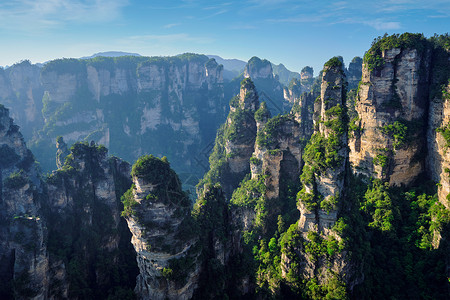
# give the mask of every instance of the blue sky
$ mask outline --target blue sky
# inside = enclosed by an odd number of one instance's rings
[[[161,0],[142,1],[124,0],[11,0],[0,3],[0,66],[6,66],[28,58],[34,63],[64,57],[81,57],[104,51],[117,51],[136,52],[142,55],[155,56],[164,56],[190,52],[219,55],[225,58],[238,58],[246,61],[253,56],[267,59],[274,63],[282,63],[292,71],[299,71],[306,65],[312,66],[316,74],[328,59],[336,55],[342,55],[347,63],[355,56],[362,56],[374,38],[385,33],[420,32],[427,36],[448,32],[450,28],[450,0],[430,0],[426,1],[404,0],[358,1],[284,0],[260,0],[220,1],[188,0],[181,1]]]

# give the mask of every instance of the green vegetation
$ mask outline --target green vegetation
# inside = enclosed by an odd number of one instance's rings
[[[234,192],[232,197],[230,201],[231,204],[242,207],[247,207],[254,208],[258,202],[264,201],[264,197],[266,190],[265,180],[266,176],[261,175],[256,179],[251,179],[243,180],[238,188]]]
[[[433,211],[443,211],[437,197],[434,183],[426,182],[418,186],[406,188],[389,187],[388,183],[377,180],[366,183],[359,178],[352,177],[349,184],[352,188],[348,190],[350,193],[345,201],[344,205],[349,211],[335,224],[334,229],[344,237],[345,248],[349,251],[354,260],[360,262],[360,266],[364,273],[365,279],[363,283],[355,287],[352,296],[358,298],[369,293],[372,297],[381,298],[395,297],[399,299],[415,295],[420,298],[441,299],[448,283],[445,274],[444,266],[438,262],[443,260],[446,254],[445,246],[435,250],[432,243],[433,238],[438,231],[434,229],[436,217]],[[448,228],[450,219],[441,213],[436,213],[441,216],[440,229]]]
[[[385,154],[389,153],[388,149],[381,154],[377,154],[374,159],[373,162],[374,165],[379,165],[383,168],[387,167],[387,164],[389,160],[389,157]]]
[[[391,137],[394,139],[393,144],[394,149],[396,149],[401,148],[404,144],[406,140],[408,129],[406,125],[401,122],[397,121],[396,120],[393,124],[389,124],[382,127],[381,126],[381,131],[382,133]]]
[[[63,262],[66,267],[67,277],[69,285],[68,298],[99,299],[135,299],[133,291],[138,270],[134,250],[130,242],[131,234],[123,218],[117,225],[110,201],[115,201],[115,207],[121,207],[120,196],[130,188],[131,183],[128,177],[120,173],[125,163],[113,158],[107,159],[107,151],[104,146],[85,143],[73,144],[63,167],[48,177],[46,182],[53,189],[59,190],[70,199],[68,205],[57,209],[47,206],[47,202],[43,200],[45,216],[48,223],[48,243],[47,248],[50,255]],[[109,184],[113,179],[116,199],[105,199],[98,197],[97,192],[98,187],[104,188],[104,182]],[[52,288],[57,292],[64,288],[59,281],[52,283]],[[118,241],[118,247],[108,251],[111,241]],[[132,203],[128,204],[125,212],[132,213]],[[122,199],[130,200],[130,189]]]
[[[445,146],[447,149],[450,145],[450,123],[448,124],[436,129],[436,132],[440,133],[442,135],[446,142]]]
[[[264,127],[263,130],[258,132],[256,140],[259,146],[269,149],[273,149],[278,147],[278,141],[280,137],[281,131],[282,126],[287,123],[291,122],[295,122],[293,115],[277,115],[269,120]]]
[[[261,60],[261,59],[255,56],[249,60],[247,65],[250,70],[258,70],[265,67],[270,66],[270,62],[269,61],[265,59]]]
[[[123,203],[124,209],[121,214],[122,217],[127,217],[134,216],[135,212],[134,208],[138,203],[134,198],[133,190],[135,189],[134,184],[130,189],[125,192],[121,198],[121,202]]]
[[[329,213],[334,210],[337,210],[337,206],[339,197],[339,193],[336,194],[336,195],[328,197],[328,198],[321,201],[320,204],[320,208],[324,210],[328,213]]]
[[[226,125],[224,127],[224,137],[225,141],[230,140],[228,141],[235,142],[240,139],[249,137],[252,132],[252,130],[248,128],[248,124],[252,124],[256,125],[252,115],[254,114],[249,111],[238,108],[233,112],[230,112],[228,117],[231,121]]]
[[[337,57],[336,56],[328,60],[324,65],[324,67],[333,68],[338,68],[342,69],[343,65],[342,61]]]
[[[131,176],[135,177],[139,177],[144,179],[154,184],[159,184],[171,177],[176,176],[171,169],[166,157],[160,158],[156,157],[152,155],[144,155],[139,158],[132,167]]]
[[[353,118],[352,118],[348,124],[348,137],[351,138],[356,138],[360,135],[361,131],[361,127],[360,120],[358,116],[357,116]]]
[[[335,135],[331,135],[328,139],[319,133],[315,133],[311,138],[305,149],[305,161],[311,162],[312,172],[317,172],[319,173],[325,171],[329,167],[336,167],[342,159],[338,152],[341,148],[343,146],[339,136]]]
[[[306,67],[302,68],[301,73],[309,73],[313,74],[313,68],[309,66],[304,66]]]
[[[267,120],[271,118],[271,115],[269,110],[268,110],[266,102],[262,102],[260,105],[259,109],[255,112],[255,120],[259,122],[267,121]]]
[[[12,190],[17,190],[21,188],[29,182],[30,181],[26,178],[24,173],[22,169],[21,171],[12,173],[10,176],[5,179],[4,184],[5,187],[8,188]]]
[[[384,60],[382,56],[382,51],[389,50],[394,48],[407,49],[416,49],[420,53],[425,50],[426,46],[426,41],[425,37],[421,34],[404,33],[402,34],[394,34],[390,36],[386,34],[382,37],[379,37],[374,40],[370,49],[365,53],[364,58],[364,62],[368,67],[370,71],[382,68],[384,65]]]

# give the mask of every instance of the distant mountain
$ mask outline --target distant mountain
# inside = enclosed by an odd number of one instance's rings
[[[206,55],[210,58],[214,58],[218,64],[222,64],[224,67],[224,71],[223,75],[224,79],[229,80],[231,80],[239,75],[243,70],[247,62],[241,60],[235,59],[225,59],[219,56],[215,55]]]
[[[293,72],[289,70],[282,64],[281,63],[278,65],[271,63],[272,65],[274,75],[278,75],[279,79],[280,82],[286,86],[287,86],[292,79],[297,78],[295,79],[300,79],[301,77],[299,73],[297,72]]]
[[[130,56],[141,56],[140,54],[136,53],[131,53],[119,51],[109,51],[105,52],[102,52],[96,53],[90,56],[82,57],[79,59],[88,59],[101,56],[106,57],[111,57]]]
[[[241,60],[235,59],[226,59],[219,57],[221,56],[213,55],[206,55],[210,58],[214,58],[218,64],[222,64],[226,70],[227,69],[233,71],[239,71],[239,72],[243,71],[244,68],[247,63],[247,62]]]

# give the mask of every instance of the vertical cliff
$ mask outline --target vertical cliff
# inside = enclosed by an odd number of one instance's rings
[[[171,168],[165,157],[160,159],[150,155],[141,157],[133,166],[132,170],[133,184],[132,188],[125,193],[122,199],[124,204],[124,214],[133,237],[131,241],[136,251],[139,270],[135,291],[140,299],[190,299],[198,284],[198,278],[201,264],[198,260],[200,250],[194,224],[190,212],[190,201],[187,195],[181,188],[181,184],[176,174]]]
[[[43,127],[44,121],[41,112],[43,106],[41,100],[44,94],[44,90],[41,84],[40,79],[41,68],[36,65],[32,65],[27,59],[4,70],[0,69],[0,102],[9,108],[11,116],[22,129],[21,131],[26,140],[30,140],[35,129]]]
[[[61,59],[48,62],[40,72],[41,87],[44,92],[40,100],[45,124],[38,126],[31,146],[46,171],[54,168],[53,145],[57,137],[62,136],[68,144],[83,140],[93,140],[108,147],[112,153],[131,161],[148,152],[167,156],[175,163],[178,170],[200,176],[204,171],[200,159],[205,147],[214,139],[216,130],[226,116],[226,103],[224,102],[223,67],[204,55],[186,54],[173,57],[135,57],[127,56],[114,58],[100,57],[82,60],[74,59]]]
[[[242,81],[239,95],[232,98],[230,102],[230,112],[225,123],[218,130],[213,152],[210,157],[210,169],[198,186],[201,190],[206,183],[220,183],[227,198],[230,198],[233,191],[244,177],[250,170],[249,160],[252,155],[257,132],[257,123],[255,119],[255,113],[259,106],[259,99],[258,94],[252,80],[247,78]]]
[[[449,144],[449,127],[450,121],[449,116],[450,110],[449,106],[450,96],[450,48],[445,44],[446,39],[443,37],[436,39],[435,43],[441,46],[434,49],[433,58],[430,93],[429,98],[430,102],[428,118],[427,142],[428,148],[427,164],[430,175],[433,180],[440,183],[438,193],[440,202],[449,210],[450,206],[447,200],[447,196],[450,192],[449,175],[447,171],[450,166],[450,158],[447,151]]]
[[[428,147],[427,164],[430,177],[436,182],[438,182],[438,199],[439,203],[436,203],[432,215],[432,220],[435,224],[433,232],[433,247],[441,250],[445,252],[446,268],[445,273],[448,279],[450,276],[450,197],[450,158],[448,151],[450,136],[450,121],[449,117],[450,109],[450,37],[447,35],[435,37],[433,41],[436,46],[434,47],[431,80],[430,93],[429,98],[430,102],[428,118],[427,143]],[[450,291],[449,287],[446,291]]]
[[[346,93],[346,82],[341,62],[337,58],[333,58],[325,64],[322,77],[321,94],[315,107],[315,114],[319,115],[315,123],[316,130],[305,150],[305,164],[301,178],[303,188],[299,195],[299,207],[301,214],[299,225],[302,231],[316,230],[321,231],[334,225],[339,205],[339,200],[342,196],[344,173],[347,154],[346,145],[347,141],[345,99]]]
[[[129,178],[130,168],[129,164],[117,158],[107,157],[107,148],[91,143],[76,143],[72,147],[62,167],[52,173],[47,179],[48,200],[45,206],[47,219],[48,239],[47,243],[50,260],[49,275],[52,279],[49,288],[48,297],[54,299],[68,298],[72,299],[89,298],[104,299],[120,295],[125,298],[132,294],[137,274],[137,268],[134,259],[135,255],[130,243],[131,236],[125,222],[121,217],[122,205],[120,201],[120,197],[132,183]],[[58,144],[65,144],[61,137]]]
[[[242,74],[234,79],[226,85],[225,92],[225,98],[228,99],[239,93],[240,83],[244,78],[250,78],[258,91],[260,102],[266,102],[269,110],[274,115],[282,113],[286,110],[291,109],[288,101],[284,99],[283,85],[280,81],[277,75],[274,75],[274,71],[271,63],[267,60],[256,57],[252,57],[247,63]]]
[[[363,60],[360,56],[355,56],[351,61],[348,66],[348,67],[345,71],[346,76],[348,84],[348,90],[356,89],[361,79],[362,75],[362,66]]]
[[[0,234],[0,261],[1,275],[0,298],[5,299],[44,299],[50,282],[48,274],[48,258],[46,240],[47,231],[41,208],[43,199],[42,185],[37,166],[32,153],[27,148],[18,127],[9,116],[9,112],[4,106],[0,105],[0,214],[1,229]]]
[[[430,61],[431,57],[424,38],[417,35],[403,42],[399,40],[393,43],[389,40],[382,40],[374,44],[370,50],[366,53],[361,82],[358,91],[358,100],[355,106],[358,115],[350,125],[353,129],[352,136],[349,143],[351,151],[349,156],[354,172],[389,181],[391,185],[399,186],[403,184],[407,185],[414,181],[425,169],[422,157],[426,147],[426,140],[419,137],[425,136],[425,127],[427,112],[427,96],[429,84]]]

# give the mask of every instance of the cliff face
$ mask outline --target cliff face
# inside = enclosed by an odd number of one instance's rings
[[[420,51],[416,49],[405,49],[393,48],[382,52],[383,66],[373,71],[368,63],[364,64],[362,77],[358,94],[359,99],[355,106],[359,119],[353,120],[354,126],[358,127],[349,143],[351,151],[349,156],[354,172],[389,181],[391,185],[407,185],[415,180],[420,173],[424,171],[424,161],[415,159],[425,150],[426,144],[425,140],[420,137],[425,135],[424,128],[427,109],[427,98],[430,56],[429,51]]]
[[[449,175],[447,171],[450,167],[450,158],[448,150],[448,124],[450,124],[450,82],[448,85],[443,87],[443,93],[442,98],[433,98],[430,104],[429,117],[429,125],[427,134],[428,140],[428,149],[429,153],[428,160],[430,173],[434,181],[439,182],[440,183],[438,191],[439,201],[448,209],[450,209],[450,205],[447,196],[450,192],[450,184]]]
[[[256,87],[261,102],[266,102],[268,108],[271,112],[274,115],[283,113],[290,108],[289,103],[284,99],[283,92],[283,85],[277,75],[274,75],[274,71],[271,63],[267,60],[256,57],[252,57],[245,66],[244,72],[241,76],[234,78],[231,82],[226,85],[225,92],[225,98],[228,99],[239,93],[241,81],[246,78],[250,78]]]
[[[38,169],[31,152],[27,149],[23,138],[18,128],[9,116],[9,111],[0,105],[0,183],[0,205],[1,209],[0,218],[1,225],[0,236],[0,258],[1,278],[0,297],[4,299],[14,298],[19,299],[44,299],[49,284],[48,269],[48,257],[46,243],[46,224],[42,214],[41,208],[43,197],[42,184],[39,177]]]
[[[198,239],[192,226],[193,222],[190,215],[190,200],[182,190],[180,181],[174,171],[170,169],[168,162],[152,156],[143,156],[134,164],[132,173],[134,186],[124,195],[125,216],[130,230],[133,236],[131,241],[137,253],[137,260],[140,272],[137,281],[135,291],[140,299],[190,299],[198,284],[198,278],[200,270],[200,263],[196,261],[200,252],[197,243]]]
[[[257,132],[257,123],[255,119],[255,113],[259,106],[259,97],[253,82],[249,79],[244,79],[241,83],[241,87],[239,95],[232,98],[230,104],[230,112],[225,123],[221,127],[218,131],[213,151],[210,158],[211,170],[206,174],[204,179],[199,184],[200,190],[207,182],[220,183],[227,198],[230,198],[233,190],[237,188],[239,183],[250,170],[249,160],[254,150],[254,145]]]
[[[258,131],[258,137],[255,146],[255,150],[250,161],[251,163],[251,169],[252,179],[256,179],[260,176],[265,176],[264,183],[267,189],[265,196],[268,199],[278,199],[287,187],[285,181],[295,182],[300,174],[302,159],[302,147],[300,142],[302,135],[299,124],[292,116],[277,116],[267,121]]]
[[[361,82],[357,93],[347,93],[347,73],[351,86],[357,81],[360,60],[354,58],[347,71],[338,57],[329,60],[309,93],[301,94],[301,85],[290,89],[294,106],[290,114],[271,117],[269,102],[260,102],[260,94],[250,78],[242,80],[238,96],[231,100],[229,117],[219,130],[210,160],[211,168],[199,185],[198,198],[192,211],[188,195],[182,190],[180,181],[165,157],[143,156],[133,167],[117,158],[107,158],[105,147],[87,143],[75,144],[69,153],[62,137],[58,138],[57,164],[60,168],[42,182],[31,154],[5,108],[0,107],[0,160],[1,182],[0,297],[26,299],[134,298],[132,287],[141,299],[215,299],[219,297],[340,299],[351,298],[441,298],[448,294],[450,207],[448,197],[450,189],[448,148],[450,144],[450,94],[449,35],[427,39],[419,34],[385,36],[376,40],[365,56]],[[125,120],[124,133],[141,132],[141,137],[160,128],[161,121],[177,128],[176,115],[191,125],[192,135],[200,123],[193,99],[203,92],[211,108],[221,81],[221,68],[213,61],[195,56],[168,60],[115,61],[110,65],[108,60],[64,61],[70,65],[48,65],[45,107],[49,134],[58,126],[69,130],[73,124],[95,124],[101,119],[110,127],[112,120]],[[266,62],[253,58],[246,69],[258,80],[274,81]],[[122,111],[142,109],[143,114],[134,119],[114,116],[107,106],[120,104],[122,96],[131,98]],[[67,112],[77,112],[72,119],[62,118]],[[168,121],[162,116],[169,111],[172,119]],[[138,81],[129,70],[138,70]],[[60,82],[61,89],[51,82]],[[180,98],[184,106],[179,110]]]
[[[44,91],[40,81],[40,76],[41,68],[32,64],[28,61],[23,61],[12,66],[5,70],[0,70],[0,102],[10,108],[12,118],[21,126],[24,137],[28,141],[32,136],[34,129],[43,127],[43,120],[41,112],[42,108],[42,98]]]
[[[362,68],[363,60],[362,58],[357,56],[353,58],[351,62],[349,63],[348,67],[345,71],[346,76],[348,84],[348,90],[355,89],[357,88],[362,76]]]
[[[95,144],[77,143],[72,147],[64,165],[47,178],[48,201],[45,207],[48,221],[47,226],[49,230],[47,242],[50,256],[50,264],[49,273],[52,283],[49,288],[48,297],[54,299],[68,298],[72,299],[81,298],[100,298],[105,299],[121,291],[131,292],[134,287],[137,274],[137,268],[133,259],[135,255],[130,243],[131,236],[124,220],[120,218],[121,210],[120,196],[131,184],[129,177],[130,165],[116,158],[107,158],[107,148]],[[64,141],[60,139],[59,143],[64,145]]]
[[[305,164],[302,177],[303,189],[300,193],[299,208],[301,215],[298,227],[303,231],[316,230],[322,231],[333,226],[337,219],[337,212],[343,191],[343,182],[347,153],[346,149],[347,137],[345,130],[345,108],[346,82],[342,64],[337,58],[333,58],[324,67],[322,78],[320,101],[315,106],[315,112],[318,116],[316,123],[316,132],[312,137],[306,150]]]
[[[266,60],[260,60],[260,59],[256,57],[252,57],[247,64],[244,69],[244,77],[248,78],[252,78],[253,80],[260,79],[270,79],[274,77],[273,72],[272,66],[270,62]]]
[[[72,59],[62,59],[49,62],[42,69],[25,62],[7,69],[0,74],[0,93],[4,94],[1,99],[11,102],[13,114],[19,124],[25,129],[27,138],[32,141],[31,148],[46,171],[54,169],[53,149],[57,136],[62,136],[68,144],[83,140],[93,141],[103,144],[109,148],[111,152],[129,161],[134,161],[143,153],[166,154],[176,165],[178,170],[198,176],[204,172],[201,160],[206,147],[213,139],[218,125],[226,118],[226,103],[224,102],[223,67],[205,56],[192,54],[186,54],[181,56],[164,58],[138,57],[122,57],[112,58],[100,57],[82,60]]]

